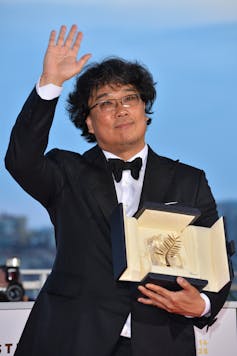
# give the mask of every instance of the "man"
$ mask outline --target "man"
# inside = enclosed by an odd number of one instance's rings
[[[44,61],[43,72],[39,83],[27,100],[14,126],[6,159],[7,168],[22,187],[47,209],[55,229],[57,252],[51,274],[43,287],[31,313],[15,354],[19,356],[75,356],[146,355],[150,356],[195,355],[195,345],[193,325],[203,326],[212,324],[215,316],[222,306],[229,291],[229,284],[219,293],[200,293],[183,278],[177,278],[182,291],[172,292],[152,284],[138,287],[143,296],[136,300],[129,282],[114,282],[110,234],[110,214],[119,202],[123,202],[128,215],[132,216],[145,201],[164,202],[177,201],[200,209],[201,215],[196,224],[210,227],[217,219],[216,205],[202,171],[157,155],[145,144],[145,135],[155,95],[153,79],[149,72],[139,64],[117,59],[111,59],[90,67],[77,78],[75,88],[69,97],[69,113],[72,120],[89,142],[97,142],[96,146],[82,155],[62,150],[53,150],[44,155],[59,93],[64,82],[80,72],[91,55],[87,53],[77,61],[77,54],[83,37],[74,24],[65,39],[66,29],[63,25],[56,40],[55,30],[51,33]],[[137,160],[141,172],[134,173],[127,168],[122,172],[111,171],[114,157],[127,161]]]

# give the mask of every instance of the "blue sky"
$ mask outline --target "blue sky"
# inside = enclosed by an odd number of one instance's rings
[[[147,141],[158,153],[204,169],[213,192],[217,200],[237,199],[237,156],[236,143],[237,121],[237,2],[230,0],[182,0],[178,1],[144,0],[79,0],[61,0],[22,1],[0,0],[1,75],[0,166],[0,213],[11,213],[29,216],[29,226],[49,225],[49,220],[45,211],[17,185],[4,168],[3,160],[12,126],[23,103],[41,72],[43,56],[47,43],[50,30],[59,28],[61,24],[69,25],[76,23],[84,33],[84,41],[80,53],[89,52],[93,54],[92,60],[100,60],[107,56],[116,55],[132,60],[136,59],[145,64],[151,71],[157,84],[157,101],[154,107],[153,122],[147,133]],[[70,80],[65,86],[64,91],[59,103],[50,136],[49,148],[56,147],[82,152],[91,146],[84,142],[79,133],[68,120],[64,108],[67,95],[74,83]]]

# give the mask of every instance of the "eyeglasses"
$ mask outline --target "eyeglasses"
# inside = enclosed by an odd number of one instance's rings
[[[118,99],[111,99],[100,101],[99,101],[92,106],[88,109],[89,111],[98,106],[99,110],[102,112],[109,112],[113,111],[117,108],[118,102],[124,107],[131,107],[135,106],[139,103],[140,99],[140,95],[136,93],[128,95]]]

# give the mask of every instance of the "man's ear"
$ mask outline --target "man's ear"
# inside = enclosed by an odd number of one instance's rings
[[[92,121],[89,115],[88,117],[87,115],[86,122],[88,129],[89,133],[94,134],[94,131]]]

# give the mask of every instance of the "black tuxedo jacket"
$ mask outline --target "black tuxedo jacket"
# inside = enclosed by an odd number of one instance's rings
[[[140,304],[134,298],[130,283],[114,281],[113,275],[109,220],[111,212],[118,204],[113,180],[105,158],[100,148],[96,146],[82,155],[76,153],[55,149],[44,155],[48,140],[48,136],[55,110],[57,99],[48,101],[41,100],[34,89],[26,102],[13,129],[6,159],[6,167],[22,187],[46,208],[55,229],[57,252],[52,272],[41,291],[28,320],[15,355],[22,356],[113,356],[113,351],[127,317],[130,312],[132,316],[132,351],[134,356],[149,355],[147,356],[195,355],[193,324],[202,327],[213,322],[215,316],[222,306],[229,290],[228,285],[218,294],[208,293],[212,307],[211,317],[189,319],[181,316],[170,314],[157,308]],[[141,197],[140,206],[146,201],[153,202],[177,201],[201,210],[201,216],[196,223],[205,226],[211,226],[217,219],[216,206],[203,171],[157,155],[149,148],[147,164]]]

